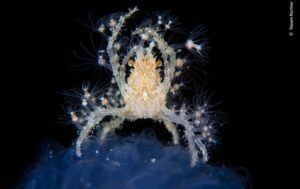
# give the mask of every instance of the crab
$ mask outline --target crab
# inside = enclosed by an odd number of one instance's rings
[[[157,20],[142,24],[130,32],[131,41],[127,43],[124,36],[128,30],[124,30],[125,25],[132,16],[139,10],[136,7],[123,14],[114,14],[100,20],[95,28],[97,32],[103,35],[106,40],[106,47],[98,52],[98,65],[112,71],[111,87],[106,92],[96,92],[87,86],[83,86],[80,98],[81,103],[80,108],[74,109],[69,111],[70,118],[77,127],[79,131],[79,135],[76,142],[76,155],[82,157],[82,144],[87,137],[91,134],[94,129],[100,129],[99,136],[101,142],[104,142],[109,134],[113,133],[116,129],[120,129],[124,120],[134,121],[138,119],[149,119],[156,120],[164,124],[165,128],[172,134],[172,143],[179,144],[180,137],[176,127],[180,126],[184,128],[184,137],[187,143],[187,147],[191,155],[191,166],[195,166],[201,158],[203,162],[207,162],[209,158],[208,147],[216,141],[214,137],[217,123],[212,117],[212,108],[202,94],[194,105],[178,104],[174,104],[169,96],[176,94],[182,85],[174,82],[175,78],[180,77],[181,71],[189,60],[181,55],[184,50],[191,53],[202,60],[205,53],[206,40],[201,39],[197,40],[203,30],[201,28],[191,34],[187,39],[185,43],[179,47],[172,47],[164,38],[165,30],[171,30],[176,21],[173,17],[165,15],[156,15]],[[107,116],[109,119],[104,120]]]

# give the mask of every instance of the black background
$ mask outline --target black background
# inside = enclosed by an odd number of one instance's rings
[[[9,106],[4,108],[3,120],[1,131],[0,188],[8,188],[15,184],[26,168],[36,161],[40,146],[43,141],[53,140],[67,147],[71,145],[76,136],[76,130],[70,125],[63,125],[59,120],[59,116],[62,112],[63,101],[58,93],[66,89],[80,87],[82,80],[93,80],[100,76],[95,71],[83,72],[69,67],[75,61],[73,51],[80,49],[80,42],[89,43],[89,29],[79,23],[76,19],[87,21],[89,11],[96,18],[137,5],[143,11],[171,10],[183,22],[187,29],[191,29],[199,24],[205,24],[209,30],[209,38],[212,49],[210,53],[211,59],[207,68],[208,75],[205,79],[208,87],[216,92],[215,98],[222,101],[219,109],[228,113],[226,126],[222,129],[222,145],[218,147],[214,164],[220,165],[224,164],[233,168],[243,167],[248,170],[253,188],[264,188],[274,184],[290,184],[289,180],[293,180],[290,169],[296,166],[295,158],[297,133],[295,129],[299,124],[297,117],[299,113],[299,75],[295,59],[297,31],[293,37],[288,36],[289,18],[289,1],[265,3],[251,1],[247,2],[189,1],[120,1],[112,0],[104,1],[76,3],[28,4],[23,5],[17,3],[9,7],[4,19],[8,22],[6,29],[10,35],[3,35],[4,41],[9,40],[6,47],[9,51],[8,58],[3,65],[9,65],[4,71],[10,74],[4,74],[3,94],[11,98],[4,98],[3,102]],[[147,127],[152,127],[157,133],[166,131],[158,129],[157,124],[149,122],[138,122],[137,126],[147,123]],[[294,8],[297,13],[297,3]]]

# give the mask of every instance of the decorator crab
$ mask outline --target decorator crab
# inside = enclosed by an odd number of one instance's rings
[[[207,41],[203,36],[203,27],[198,27],[187,37],[185,42],[180,45],[169,45],[164,36],[167,31],[171,31],[176,25],[176,18],[163,14],[156,14],[155,18],[141,24],[129,32],[125,30],[125,26],[138,10],[137,6],[126,13],[121,13],[110,15],[99,20],[96,30],[106,39],[104,48],[99,50],[97,56],[99,66],[106,68],[112,72],[111,86],[105,91],[100,92],[94,89],[92,90],[87,86],[82,87],[82,92],[79,98],[81,102],[80,106],[72,109],[69,113],[73,123],[78,127],[79,132],[79,136],[76,142],[76,153],[78,157],[82,156],[81,147],[83,142],[94,129],[98,129],[100,133],[99,137],[102,142],[106,139],[107,135],[120,128],[125,119],[133,121],[139,119],[150,119],[157,120],[163,123],[168,131],[172,134],[173,144],[178,144],[180,138],[176,128],[180,125],[184,128],[184,132],[183,136],[187,143],[188,149],[191,155],[191,166],[195,165],[200,157],[205,163],[209,158],[207,147],[211,144],[215,142],[214,135],[218,124],[214,117],[214,112],[203,95],[198,96],[196,102],[190,105],[183,103],[179,104],[172,101],[172,96],[177,94],[182,84],[174,81],[181,76],[182,70],[188,68],[185,66],[190,60],[185,55],[190,52],[197,61],[201,61],[205,58]]]

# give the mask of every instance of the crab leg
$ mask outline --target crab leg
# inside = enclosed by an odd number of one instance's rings
[[[172,134],[173,143],[176,144],[180,143],[179,142],[179,137],[178,133],[176,129],[176,126],[171,122],[167,120],[164,120],[165,127],[166,127],[168,131]]]
[[[122,123],[123,123],[124,119],[125,118],[117,117],[115,118],[114,118],[108,122],[103,123],[103,128],[100,134],[100,138],[101,142],[104,142],[106,138],[107,135],[112,132],[116,129],[120,128]]]

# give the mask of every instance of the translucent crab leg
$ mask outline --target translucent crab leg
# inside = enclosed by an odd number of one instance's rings
[[[119,116],[124,114],[124,110],[120,109],[109,109],[99,108],[89,114],[85,119],[87,122],[85,126],[83,126],[82,130],[81,130],[78,138],[76,142],[76,155],[79,157],[81,157],[82,153],[81,152],[81,148],[82,142],[86,139],[89,134],[104,117],[109,115],[116,116],[118,115]]]
[[[92,117],[91,118],[87,123],[81,131],[79,136],[76,142],[76,155],[79,157],[83,156],[82,155],[81,149],[81,145],[83,141],[88,135],[95,126],[96,124]]]
[[[167,120],[164,120],[165,127],[166,127],[168,131],[172,134],[173,143],[176,144],[180,143],[179,142],[179,136],[175,125],[171,122]]]
[[[113,48],[118,36],[119,35],[124,24],[126,20],[127,19],[133,15],[138,9],[136,6],[135,8],[131,10],[127,13],[119,18],[118,24],[114,27],[110,29],[112,29],[112,34],[109,38],[107,47],[107,51],[110,61],[112,68],[113,74],[115,77],[118,85],[122,94],[124,95],[124,91],[125,93],[123,86],[125,86],[125,79],[124,79],[121,77],[119,77],[119,71],[118,69],[120,65],[119,60],[119,56],[117,52]]]
[[[185,129],[185,136],[187,140],[188,144],[188,147],[191,154],[191,166],[195,166],[199,158],[198,155],[199,150],[200,150],[202,155],[202,159],[205,163],[208,159],[208,154],[205,146],[202,141],[202,137],[198,135],[195,135],[194,131],[193,133],[193,126],[191,122],[190,122],[182,116],[176,114],[172,111],[166,108],[165,108],[163,112],[164,112],[164,120],[168,120],[171,122],[182,125]]]
[[[104,142],[106,138],[107,134],[109,134],[109,133],[114,131],[115,129],[120,128],[122,123],[123,123],[124,119],[125,118],[117,117],[109,121],[104,123],[103,126],[103,128],[101,132],[100,137],[101,142]]]

